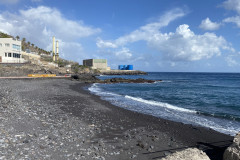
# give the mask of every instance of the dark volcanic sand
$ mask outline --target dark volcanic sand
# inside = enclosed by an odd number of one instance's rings
[[[157,159],[165,156],[172,152],[183,149],[186,147],[196,147],[204,151],[212,159],[221,160],[224,150],[231,144],[233,137],[220,133],[210,129],[174,122],[135,112],[126,110],[115,106],[107,102],[102,100],[97,96],[91,94],[82,88],[86,85],[81,83],[70,86],[71,89],[80,93],[88,95],[88,98],[82,98],[71,100],[73,101],[77,101],[81,104],[81,107],[74,108],[64,107],[63,110],[74,113],[72,115],[78,116],[87,123],[92,124],[100,128],[101,132],[96,134],[96,138],[102,138],[104,141],[115,144],[118,148],[122,147],[120,144],[127,143],[127,145],[123,147],[123,151],[130,149],[133,155],[137,155],[138,159]],[[124,159],[128,159],[127,155],[122,158]],[[99,103],[102,107],[97,107]],[[71,107],[71,104],[67,105]]]
[[[93,95],[85,89],[88,85],[75,81],[60,79],[37,79],[35,80],[0,80],[0,118],[1,122],[0,127],[0,158],[7,159],[74,159],[123,160],[134,159],[140,160],[153,159],[159,159],[173,152],[184,149],[188,147],[196,147],[206,152],[211,159],[216,160],[221,160],[224,151],[231,143],[233,137],[205,128],[174,122],[130,111],[120,108],[100,99],[100,97]]]

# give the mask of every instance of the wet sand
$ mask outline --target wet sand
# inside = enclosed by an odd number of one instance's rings
[[[212,160],[218,160],[222,158],[223,152],[231,143],[233,137],[215,131],[210,129],[188,125],[130,111],[115,106],[95,95],[86,90],[87,84],[81,83],[75,81],[60,79],[48,79],[44,80],[0,80],[1,84],[0,89],[1,101],[0,116],[2,123],[0,129],[6,132],[0,132],[0,138],[4,140],[0,144],[2,150],[0,156],[5,156],[7,160],[12,158],[13,152],[16,159],[24,158],[45,159],[105,159],[109,160],[130,159],[136,159],[140,160],[151,159],[160,159],[173,152],[190,147],[196,147],[206,152]],[[16,138],[16,135],[21,135],[21,137]]]

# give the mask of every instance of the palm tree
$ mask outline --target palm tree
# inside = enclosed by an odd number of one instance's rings
[[[21,38],[17,35],[16,38],[18,40]]]

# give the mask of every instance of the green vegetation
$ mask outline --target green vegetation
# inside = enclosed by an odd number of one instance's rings
[[[43,54],[48,55],[52,54],[51,53],[51,51],[47,51],[43,49],[38,47],[34,44],[28,41],[29,42],[26,42],[26,38],[22,38],[22,51],[24,51],[31,50],[29,51],[34,52],[38,54],[39,55]],[[17,38],[21,39],[20,38],[19,36],[16,36],[16,40]]]
[[[94,74],[100,73],[100,71],[96,69],[91,69],[90,67],[82,65],[77,64],[79,63],[75,63],[71,65],[71,71],[76,74],[80,73],[84,73],[82,72],[87,73],[96,73]]]
[[[68,61],[60,58],[59,59],[57,63],[59,67],[64,67],[70,64],[70,65],[74,63],[72,61]]]
[[[41,58],[42,61],[53,62],[53,60],[52,56],[46,56],[42,55]]]
[[[12,38],[12,36],[2,32],[0,32],[0,38]]]
[[[65,67],[69,65],[71,66],[71,71],[75,73],[75,74],[82,73],[99,73],[99,70],[95,69],[91,69],[91,68],[87,66],[79,65],[79,63],[71,61],[70,61],[60,58],[59,59],[57,62],[53,62],[53,59],[51,55],[51,51],[47,51],[38,47],[38,46],[34,44],[29,41],[27,41],[27,39],[23,37],[21,41],[22,41],[22,51],[29,51],[34,52],[39,55],[41,55],[41,61],[52,62],[58,64],[58,67]],[[0,38],[14,38],[14,37],[5,33],[1,32],[0,33]],[[105,61],[103,60],[99,60],[98,63],[105,63]],[[20,40],[21,38],[17,35],[15,38],[15,39]],[[23,58],[28,59],[29,59],[29,57],[24,55]],[[1,70],[1,65],[0,68]]]
[[[26,38],[22,38],[22,51],[31,50],[29,51],[34,52],[38,54],[38,55],[43,54],[50,55],[51,53],[51,51],[47,51],[43,49],[36,46],[34,46],[36,45],[32,43],[28,41],[29,42],[26,42]],[[0,33],[0,38],[14,38],[14,37],[5,33],[1,32]],[[20,40],[20,37],[17,35],[15,38],[15,39]]]
[[[74,72],[76,75],[79,71],[80,67],[79,63],[75,63],[71,65],[71,69],[73,73]]]

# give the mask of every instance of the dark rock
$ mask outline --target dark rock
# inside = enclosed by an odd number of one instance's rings
[[[77,75],[72,75],[71,78],[79,81],[85,82],[89,82],[94,83],[99,81],[98,77],[97,79],[95,75],[91,74],[75,74]]]
[[[29,143],[29,141],[30,140],[26,139],[22,142],[25,143]]]
[[[101,74],[106,75],[147,75],[147,73],[142,71],[136,71],[138,70],[134,71],[130,70],[128,71],[124,70],[126,71],[120,70],[112,70],[110,71],[101,71]]]
[[[137,145],[138,146],[144,149],[146,146],[146,145],[141,142],[138,142]]]
[[[154,80],[149,80],[140,78],[136,79],[131,79],[117,78],[111,78],[113,79],[108,79],[97,82],[98,83],[152,83],[157,82]],[[157,80],[157,81],[161,81],[162,80]]]

